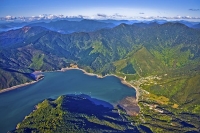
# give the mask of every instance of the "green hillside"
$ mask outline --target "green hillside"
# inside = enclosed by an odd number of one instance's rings
[[[87,71],[102,75],[109,74],[115,74],[121,77],[125,77],[128,82],[137,87],[140,93],[139,102],[141,109],[141,113],[133,119],[139,123],[147,126],[156,132],[181,132],[194,131],[198,132],[200,128],[200,101],[199,97],[200,91],[200,31],[197,29],[190,28],[182,24],[169,22],[161,25],[156,23],[148,24],[137,24],[129,25],[123,24],[111,29],[103,29],[95,32],[85,33],[60,34],[55,32],[44,29],[38,31],[38,27],[25,28],[27,31],[25,32],[21,29],[13,31],[11,41],[9,44],[9,36],[11,31],[0,34],[0,51],[1,61],[0,59],[1,75],[1,89],[32,80],[27,75],[31,71],[37,70],[48,71],[57,70],[63,67],[69,66],[70,63],[75,64]],[[12,73],[13,71],[16,73],[26,73],[26,75],[17,74],[18,78],[13,78],[16,74]],[[34,29],[37,34],[33,35]],[[7,74],[5,75],[5,70]],[[151,122],[156,120],[156,122]]]
[[[32,132],[51,133],[55,132],[59,133],[68,132],[75,132],[82,133],[87,132],[91,133],[95,132],[99,133],[106,132],[140,132],[139,130],[143,131],[143,129],[137,127],[129,121],[127,120],[129,116],[126,115],[123,111],[118,108],[114,108],[110,105],[112,107],[105,107],[101,105],[96,105],[92,100],[94,99],[90,98],[88,100],[88,96],[78,95],[80,96],[72,96],[68,95],[66,96],[61,96],[55,100],[45,100],[37,105],[37,109],[25,118],[21,123],[17,125],[17,129],[11,132],[15,132],[17,133]],[[121,112],[120,116],[118,112]]]

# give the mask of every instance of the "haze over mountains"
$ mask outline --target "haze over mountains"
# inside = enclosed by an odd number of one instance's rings
[[[0,32],[6,31],[14,29],[18,29],[23,27],[26,26],[39,26],[44,27],[50,30],[66,34],[74,32],[88,32],[98,30],[104,28],[112,28],[122,23],[128,24],[141,23],[145,23],[149,24],[150,23],[154,23],[163,24],[169,22],[177,23],[181,23],[189,27],[196,28],[200,29],[199,24],[199,22],[194,22],[183,20],[178,21],[178,20],[171,21],[163,20],[116,20],[112,19],[102,20],[96,20],[77,18],[70,18],[72,19],[67,19],[55,20],[57,19],[49,20],[37,20],[21,22],[14,22],[16,21],[11,22],[7,21],[9,22],[4,21],[1,23],[0,24]]]
[[[0,88],[3,89],[32,80],[30,73],[36,70],[47,71],[51,71],[58,70],[71,64],[75,64],[87,71],[103,75],[110,74],[115,74],[121,77],[126,77],[127,81],[143,90],[145,90],[140,98],[139,103],[141,107],[143,116],[139,115],[139,119],[135,120],[146,125],[156,132],[155,126],[163,131],[169,131],[171,130],[176,132],[183,131],[185,132],[190,131],[198,132],[200,123],[200,101],[199,97],[200,75],[200,36],[199,23],[195,23],[184,21],[175,22],[157,21],[159,20],[142,22],[132,21],[117,21],[111,20],[103,21],[91,20],[73,21],[61,20],[47,23],[42,22],[32,23],[1,24],[2,28],[18,26],[21,24],[22,28],[6,31],[0,33],[0,69],[1,81]],[[147,106],[154,106],[154,105],[166,113],[156,113]],[[183,126],[182,121],[192,126],[182,129]],[[151,122],[156,119],[157,123]],[[186,118],[191,120],[187,122]],[[142,121],[144,116],[145,122]],[[171,127],[171,124],[176,126]],[[126,22],[127,24],[120,22]],[[149,93],[144,93],[146,91]]]

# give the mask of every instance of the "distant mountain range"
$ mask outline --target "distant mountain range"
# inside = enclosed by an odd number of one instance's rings
[[[176,21],[158,20],[150,20],[152,21],[144,20],[114,20],[110,19],[104,20],[95,20],[85,19],[79,18],[81,19],[77,19],[73,18],[75,19],[53,20],[44,20],[46,21],[41,20],[22,22],[6,22],[0,23],[0,32],[12,30],[21,28],[25,26],[39,26],[44,27],[50,30],[66,34],[74,32],[88,32],[98,30],[104,28],[112,28],[123,23],[127,24],[142,23],[150,24],[151,23],[155,23],[162,24],[170,22],[175,23],[181,23],[189,27],[195,28],[199,28],[199,26],[200,22],[193,22],[181,20],[180,21]]]
[[[88,32],[97,30],[105,28],[111,28],[115,26],[114,24],[110,23],[106,23],[98,21],[92,20],[88,20],[74,21],[62,20],[58,20],[60,21],[43,22],[34,22],[26,23],[28,22],[20,23],[6,23],[0,24],[0,32],[3,31],[8,31],[8,30],[21,28],[25,26],[38,26],[46,28],[50,30],[66,34],[66,33],[79,32]]]
[[[139,102],[142,112],[142,116],[138,116],[136,120],[155,131],[158,129],[163,132],[174,131],[179,132],[198,131],[200,123],[200,106],[199,91],[200,81],[200,29],[192,28],[195,24],[191,27],[186,26],[185,22],[156,22],[126,24],[124,23],[114,26],[109,19],[109,23],[87,20],[83,20],[78,22],[63,21],[59,21],[47,23],[33,23],[21,28],[0,33],[0,69],[1,81],[0,88],[2,89],[26,82],[31,80],[30,73],[36,70],[47,71],[54,71],[70,65],[75,64],[87,71],[103,75],[110,74],[115,74],[121,77],[126,77],[127,81],[136,86],[141,88],[141,96]],[[74,32],[70,34],[63,34],[55,31],[62,29],[65,32]],[[164,110],[165,113],[155,113],[153,109]],[[186,128],[182,128],[182,121],[190,125]],[[191,121],[186,121],[187,118]]]
[[[38,23],[34,23],[26,26],[39,26],[44,27],[53,31],[56,31],[61,33],[65,33],[82,32],[89,32],[105,28],[111,28],[115,26],[115,25],[111,23],[107,23],[91,20],[72,21],[62,20],[53,22],[45,23],[44,22]]]

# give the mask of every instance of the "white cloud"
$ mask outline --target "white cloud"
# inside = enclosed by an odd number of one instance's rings
[[[74,18],[91,19],[113,19],[120,20],[124,19],[129,20],[135,20],[139,19],[139,20],[143,19],[145,20],[152,19],[150,20],[156,19],[173,20],[196,20],[200,21],[200,17],[184,16],[179,15],[171,17],[172,16],[152,16],[144,14],[138,16],[137,14],[129,15],[126,16],[118,13],[108,14],[102,13],[98,13],[94,15],[85,16],[87,15],[74,15],[68,16],[62,15],[44,14],[36,16],[26,17],[14,17],[9,15],[4,17],[1,17],[0,20],[11,21],[19,20],[24,21],[44,20],[61,19],[70,18]]]

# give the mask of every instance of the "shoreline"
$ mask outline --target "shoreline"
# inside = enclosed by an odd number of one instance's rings
[[[67,67],[65,68],[60,69],[62,70],[58,70],[56,71],[64,72],[70,70],[79,70],[83,72],[84,72],[84,74],[91,76],[96,76],[98,78],[104,78],[109,76],[113,76],[119,79],[120,79],[121,83],[125,85],[134,89],[135,89],[136,93],[136,100],[138,103],[140,94],[139,90],[139,87],[134,86],[125,80],[126,78],[127,77],[123,78],[118,76],[114,74],[108,74],[104,76],[98,75],[99,74],[90,73],[86,71],[83,69],[76,67],[77,68]]]
[[[0,90],[0,94],[6,92],[20,88],[26,86],[36,83],[42,80],[43,79],[44,79],[44,77],[37,80],[38,81],[25,82],[27,83],[17,85],[7,88]]]
[[[133,88],[134,90],[135,88],[136,94],[136,101],[138,102],[140,94],[139,91],[139,87],[134,86],[125,80],[127,78],[125,77],[123,78],[118,76],[114,74],[108,74],[104,76],[98,75],[99,74],[90,73],[83,69],[76,67],[67,67],[65,68],[61,68],[60,70],[50,71],[45,71],[48,72],[64,72],[70,70],[79,70],[81,71],[85,74],[89,76],[96,76],[98,78],[104,78],[109,76],[113,76],[119,79],[120,79],[121,83],[128,86],[129,87]],[[5,92],[20,88],[26,86],[36,83],[41,80],[45,78],[43,77],[37,80],[38,81],[33,81],[22,84],[17,85],[7,88],[0,90],[0,94]],[[37,72],[35,73],[40,72],[41,74],[41,71],[36,71],[34,72],[33,73]]]

